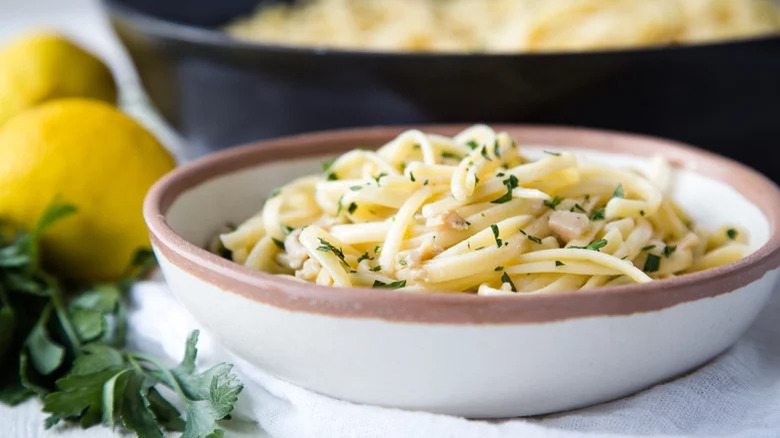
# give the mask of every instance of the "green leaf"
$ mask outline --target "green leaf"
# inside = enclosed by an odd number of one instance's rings
[[[88,344],[83,347],[81,352],[74,361],[73,367],[71,371],[71,375],[85,375],[92,374],[112,369],[120,369],[125,367],[124,359],[121,353],[117,350],[108,346],[100,344]]]
[[[105,314],[112,313],[116,308],[117,304],[121,298],[121,291],[116,285],[110,284],[102,284],[93,287],[93,288],[84,292],[71,302],[71,306],[84,309],[90,309]]]
[[[93,340],[101,336],[106,328],[103,315],[99,312],[92,310],[75,307],[70,310],[69,314],[71,322],[78,335],[79,339],[84,342]]]
[[[107,425],[113,427],[120,423],[120,419],[124,400],[123,396],[126,391],[128,378],[129,374],[129,370],[122,370],[106,381],[102,388],[102,422]]]
[[[21,385],[25,388],[40,395],[44,395],[49,393],[50,389],[44,386],[44,382],[40,382],[41,376],[39,375],[31,364],[28,352],[23,350],[19,354],[19,361],[18,370]]]
[[[5,352],[9,348],[12,341],[16,325],[16,320],[15,313],[6,294],[1,285],[0,286],[0,358],[4,358]]]
[[[55,198],[49,205],[40,217],[36,226],[32,232],[32,234],[37,236],[46,229],[61,219],[74,213],[78,210],[76,207],[70,204],[62,203],[59,198]]]
[[[150,438],[163,437],[161,429],[155,418],[153,413],[150,408],[150,404],[146,397],[146,394],[151,386],[143,374],[136,372],[130,372],[128,376],[121,407],[121,415],[124,426],[129,430],[135,432],[139,437]]]
[[[11,406],[15,406],[25,401],[36,393],[18,383],[14,383],[0,388],[0,402]]]
[[[149,392],[147,399],[150,404],[150,408],[154,414],[157,420],[166,430],[177,431],[183,431],[185,427],[185,423],[181,416],[180,412],[161,395],[159,393],[154,387]]]
[[[612,198],[624,198],[624,193],[622,183],[619,183],[613,193]]]
[[[51,413],[50,418],[46,420],[49,427],[64,419],[70,419],[81,418],[81,424],[85,427],[91,424],[97,424],[102,417],[103,385],[121,371],[115,370],[106,370],[96,373],[81,375],[69,375],[56,382],[58,390],[46,396],[43,408],[44,412]]]
[[[48,315],[43,315],[40,322],[35,325],[25,341],[25,346],[28,352],[31,363],[36,371],[43,375],[49,375],[61,365],[63,361],[65,353],[65,348],[51,340],[45,325]]]
[[[181,375],[192,374],[195,369],[195,363],[197,356],[197,347],[196,347],[199,335],[199,330],[193,330],[188,336],[185,346],[185,354],[180,364],[171,371],[176,375]]]
[[[504,272],[501,278],[502,283],[506,283],[510,285],[511,289],[513,292],[517,292],[517,290],[510,276],[505,272]]]

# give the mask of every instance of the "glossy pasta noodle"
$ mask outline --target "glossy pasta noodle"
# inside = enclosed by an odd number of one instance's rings
[[[671,178],[670,166],[661,158],[653,158],[644,173],[579,160],[570,152],[545,151],[540,158],[532,161],[507,133],[497,133],[487,126],[475,125],[452,138],[410,130],[375,151],[353,150],[324,165],[323,174],[299,178],[273,192],[259,213],[219,239],[234,261],[251,268],[325,285],[383,287],[431,291],[477,292],[482,295],[553,292],[651,281],[718,266],[740,259],[748,252],[746,232],[731,226],[708,232],[697,227],[665,193]]]
[[[299,45],[394,51],[532,52],[584,50],[667,45],[739,38],[780,32],[780,7],[772,0],[307,0],[301,0],[292,5],[283,3],[262,7],[252,16],[240,19],[225,28],[228,33],[241,39]]]

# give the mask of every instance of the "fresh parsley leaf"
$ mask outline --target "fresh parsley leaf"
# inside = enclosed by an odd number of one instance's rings
[[[462,160],[462,157],[459,155],[455,153],[447,151],[445,151],[441,153],[441,157],[447,159],[451,159]]]
[[[678,247],[674,246],[666,245],[663,251],[664,256],[667,258],[668,258],[674,253],[677,248]]]
[[[357,209],[358,207],[356,203],[352,201],[347,209],[347,210],[349,214],[353,214]]]
[[[487,151],[487,146],[483,146],[480,153],[485,160],[492,161],[492,159],[488,156]]]
[[[557,267],[561,266],[565,266],[565,263],[562,262],[558,260],[555,261],[555,266]]]
[[[416,180],[414,176],[413,172],[410,172],[410,178],[412,182],[416,182]]]
[[[326,176],[326,181],[332,181],[339,180],[339,178],[337,174],[333,172],[329,172]]]
[[[579,203],[575,203],[574,207],[572,208],[582,213],[587,213],[587,212]]]
[[[738,234],[737,230],[733,228],[730,228],[726,230],[726,234],[727,236],[730,240],[734,240]]]
[[[368,269],[373,272],[377,272],[381,270],[381,265],[378,265]]]
[[[359,185],[353,185],[355,186],[350,186],[349,189],[353,191],[358,191],[364,188],[363,186]]]
[[[499,204],[507,202],[512,199],[512,190],[518,186],[518,180],[516,176],[511,175],[502,182],[507,188],[507,192],[501,197],[490,202],[492,203]]]
[[[471,140],[466,143],[466,145],[472,150],[478,149],[479,145],[476,141],[472,140]]]
[[[273,243],[279,248],[279,249],[284,250],[285,248],[284,242],[275,238],[272,238]]]
[[[642,248],[641,251],[647,251],[656,247],[656,245],[652,244],[648,245],[647,245]]]
[[[549,151],[545,150],[544,153],[547,154],[558,157],[561,156],[561,153]]]
[[[333,252],[345,265],[346,263],[345,258],[342,250],[334,246],[329,242],[322,238],[317,238],[322,245],[316,248],[316,249],[323,252]]]
[[[361,261],[366,260],[373,260],[373,258],[369,257],[368,252],[363,253],[357,260],[358,265]]]
[[[539,238],[531,235],[526,235],[527,239],[537,244],[541,244],[542,242],[543,241]]]
[[[497,271],[501,271],[505,268],[504,267],[499,265],[498,267],[497,265],[495,269],[494,267],[494,271],[499,272]]]
[[[499,143],[497,139],[494,142],[494,144],[493,153],[495,157],[501,157]]]

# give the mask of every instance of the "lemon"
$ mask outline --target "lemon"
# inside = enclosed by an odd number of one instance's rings
[[[116,87],[111,72],[101,61],[61,36],[47,33],[38,33],[15,40],[0,52],[0,125],[21,110],[52,99],[68,97],[85,97],[115,103],[117,94]]]
[[[46,265],[67,278],[83,281],[111,280],[121,275],[137,249],[149,247],[148,235],[142,216],[142,200],[150,186],[161,176],[174,167],[174,160],[152,135],[136,122],[112,106],[95,100],[73,98],[52,101],[19,113],[0,127],[0,217],[28,229],[33,227],[46,207],[56,198],[77,208],[77,212],[55,223],[43,236],[43,254]]]

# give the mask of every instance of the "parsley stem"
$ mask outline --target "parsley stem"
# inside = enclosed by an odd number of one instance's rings
[[[133,353],[135,354],[128,354],[128,358],[133,357],[136,359],[148,362],[157,367],[159,373],[165,376],[166,379],[160,382],[164,384],[175,391],[183,400],[190,400],[187,396],[177,380],[170,370],[161,364],[158,359],[142,354]]]
[[[62,293],[57,284],[50,279],[46,279],[51,288],[51,302],[57,315],[59,322],[69,341],[72,345],[77,355],[81,355],[81,343],[77,333],[71,324],[70,318],[66,310]]]

